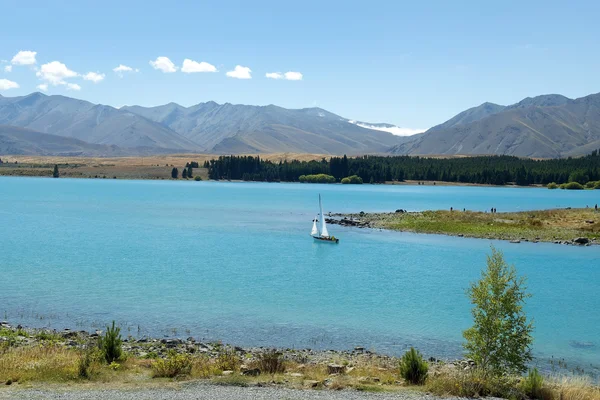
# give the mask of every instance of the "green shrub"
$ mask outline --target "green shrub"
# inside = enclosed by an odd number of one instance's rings
[[[353,176],[346,177],[341,180],[341,183],[344,184],[362,184],[363,182],[362,178],[356,175],[351,175]]]
[[[521,399],[525,396],[516,388],[517,384],[515,378],[504,376],[496,376],[490,375],[486,372],[478,368],[477,369],[466,371],[451,371],[432,376],[426,381],[426,390],[434,395],[443,396],[457,396],[463,398],[478,398],[491,396],[506,399]]]
[[[115,321],[112,322],[112,327],[107,327],[105,335],[100,338],[100,347],[102,351],[105,361],[109,364],[116,361],[120,360],[122,356],[122,341],[120,333],[120,327],[115,327]]]
[[[585,188],[580,183],[576,182],[568,182],[570,183],[562,184],[560,186],[561,189],[574,190],[582,190]]]
[[[312,175],[302,175],[299,177],[299,181],[303,183],[335,183],[336,181],[334,177],[330,175],[324,174],[316,174]]]
[[[281,373],[285,372],[285,368],[284,361],[281,354],[275,350],[269,350],[262,353],[258,356],[258,367],[261,372],[270,374]]]
[[[543,378],[538,372],[537,368],[533,368],[535,369],[529,370],[528,375],[521,381],[520,388],[529,398],[534,399],[538,399],[543,400]]]
[[[195,176],[194,179],[196,181],[202,181],[202,178],[199,176]]]
[[[230,370],[235,371],[239,368],[240,364],[240,360],[233,350],[224,350],[219,353],[216,362],[217,368],[222,371]]]
[[[596,183],[595,181],[589,181],[585,184],[585,188],[589,189],[593,189]]]
[[[172,349],[168,354],[166,359],[157,359],[152,365],[153,377],[164,377],[173,378],[177,376],[188,375],[190,374],[192,367],[192,360],[190,354],[179,354]]]
[[[428,374],[428,364],[423,359],[420,352],[411,347],[411,349],[404,354],[400,362],[400,374],[408,383],[420,385],[424,383]]]
[[[600,189],[600,181],[596,181],[594,188],[595,189]]]
[[[558,189],[559,187],[559,185],[554,182],[552,182],[547,185],[548,190],[549,189]]]

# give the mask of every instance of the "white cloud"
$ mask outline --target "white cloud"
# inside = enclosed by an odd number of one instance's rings
[[[83,75],[83,79],[86,80],[91,81],[95,83],[99,83],[101,81],[105,78],[105,74],[103,74],[92,72],[88,72],[87,74]]]
[[[0,79],[0,91],[8,90],[11,89],[15,89],[20,87],[18,83],[5,79]]]
[[[12,70],[12,65],[8,65],[4,67],[4,71],[7,72],[11,72]]]
[[[151,61],[149,62],[152,67],[157,70],[160,70],[165,73],[173,73],[177,71],[177,68],[173,63],[168,57],[161,57],[157,57],[156,61]]]
[[[55,86],[59,85],[63,85],[67,84],[64,79],[79,76],[76,72],[68,69],[65,64],[57,61],[54,61],[49,63],[42,65],[40,69],[36,74],[39,78]]]
[[[283,77],[285,76],[281,73],[277,72],[274,72],[270,73],[266,73],[266,78],[272,79],[276,79],[276,80],[285,78]]]
[[[81,90],[81,86],[77,84],[69,83],[66,84],[68,90],[80,91]]]
[[[233,71],[228,71],[225,75],[232,78],[241,79],[251,79],[251,68],[238,65],[237,65]]]
[[[135,69],[126,65],[121,64],[117,67],[113,68],[113,71],[119,75],[121,77],[123,77],[123,74],[126,73],[131,72],[135,72],[135,73],[139,72],[139,69]]]
[[[185,73],[211,72],[218,72],[215,66],[206,62],[201,62],[199,63],[190,59],[185,59],[182,66],[181,71]]]
[[[36,56],[37,52],[31,51],[20,51],[12,58],[11,63],[14,65],[32,65],[36,63]]]
[[[275,72],[265,74],[266,78],[279,80],[281,79],[299,81],[297,80],[302,80],[303,76],[302,74],[303,73],[290,71],[285,73]]]
[[[41,84],[36,87],[39,90],[46,92],[48,91],[48,84]]]
[[[397,136],[411,136],[416,134],[421,133],[426,131],[426,129],[419,129],[405,128],[394,126],[387,127],[383,126],[372,125],[350,120],[348,122],[364,128],[369,129],[387,132]]]
[[[289,71],[284,74],[286,80],[289,80],[298,81],[303,79],[303,77],[302,73],[298,72]]]

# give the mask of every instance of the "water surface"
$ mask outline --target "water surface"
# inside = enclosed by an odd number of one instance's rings
[[[485,240],[332,227],[331,233],[341,238],[340,244],[316,243],[308,236],[317,207],[317,193],[323,194],[325,212],[343,212],[442,209],[486,210],[495,206],[499,212],[560,207],[584,207],[599,202],[599,191],[567,191],[518,188],[366,185],[359,186],[287,184],[0,178],[0,273],[3,278],[0,293],[0,317],[26,325],[93,329],[115,319],[132,335],[164,335],[218,339],[235,344],[319,348],[349,348],[359,345],[396,355],[412,344],[428,355],[451,358],[461,356],[461,333],[471,322],[465,288],[480,276],[491,241]],[[526,310],[535,320],[535,354],[541,359],[562,358],[586,365],[600,361],[600,248],[539,244],[493,242],[529,281],[532,297]]]

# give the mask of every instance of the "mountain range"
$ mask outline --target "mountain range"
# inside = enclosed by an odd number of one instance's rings
[[[259,153],[282,152],[332,154],[358,154],[386,152],[390,147],[402,142],[402,138],[383,131],[360,127],[346,119],[319,108],[310,108],[293,110],[275,106],[254,106],[226,104],[218,104],[214,102],[201,103],[187,108],[174,103],[156,107],[143,107],[137,106],[116,108],[62,96],[48,96],[38,92],[25,96],[9,98],[0,96],[0,125],[24,128],[43,134],[50,134],[101,145],[116,146],[124,153],[136,154],[142,152],[172,153],[193,152],[224,153]],[[17,151],[16,143],[11,146]]]
[[[570,99],[564,96],[554,94],[527,98],[513,105],[505,106],[488,103],[467,110],[421,134],[416,135],[406,142],[395,146],[388,151],[392,154],[429,155],[472,155],[499,154],[538,158],[554,158],[589,154],[592,150],[600,148],[600,93],[576,99]]]
[[[527,98],[513,105],[505,106],[486,102],[463,112],[423,133],[404,137],[391,134],[403,130],[391,124],[360,122],[344,118],[320,108],[287,109],[273,105],[255,106],[208,102],[186,107],[173,103],[155,107],[126,106],[119,109],[63,96],[48,96],[38,92],[14,98],[0,96],[0,154],[89,155],[99,156],[197,152],[220,154],[281,152],[322,154],[465,155],[503,154],[526,157],[552,158],[587,154],[600,147],[600,93],[574,99],[555,94]]]

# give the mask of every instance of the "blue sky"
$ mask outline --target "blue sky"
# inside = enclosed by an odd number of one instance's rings
[[[348,118],[371,122],[387,122],[413,129],[426,128],[442,122],[465,109],[488,101],[508,105],[528,96],[557,92],[575,98],[600,91],[600,2],[596,1],[365,1],[159,1],[52,1],[3,0],[0,4],[0,87],[2,96],[24,95],[37,90],[38,85],[48,85],[47,94],[61,94],[115,106],[138,104],[148,106],[175,102],[187,106],[206,101],[265,105],[274,104],[290,108],[319,106]],[[219,72],[184,73],[180,70],[185,59],[214,66]],[[178,70],[172,73],[161,72],[149,64],[159,57],[167,57]],[[302,74],[302,80],[268,79],[265,74],[293,72]],[[226,76],[238,66],[250,68],[251,80]],[[10,63],[19,51],[35,51],[35,65],[23,52],[14,65]],[[96,83],[83,77],[91,71],[104,77]],[[122,64],[134,70],[120,75],[112,70]],[[237,76],[248,72],[239,68]]]

